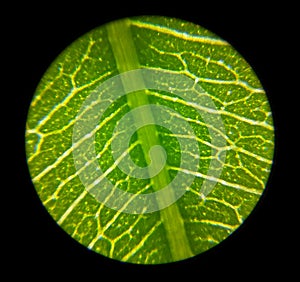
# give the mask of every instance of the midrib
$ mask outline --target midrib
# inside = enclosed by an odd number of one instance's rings
[[[111,45],[119,72],[121,73],[140,68],[139,61],[136,52],[135,46],[131,35],[130,26],[130,20],[124,20],[120,21],[116,21],[107,25],[108,38]],[[174,260],[179,260],[184,259],[193,255],[185,232],[184,223],[177,205],[175,203],[168,207],[160,210],[160,215],[166,231],[166,236],[169,243],[172,256]],[[148,111],[144,111],[142,116],[138,114],[134,115],[134,120],[140,120],[146,117],[148,122],[154,124],[141,128],[137,131],[138,137],[142,141],[142,149],[146,160],[148,164],[150,163],[149,154],[150,148],[159,144],[159,140],[157,136],[157,132],[153,116],[150,108]],[[138,91],[127,94],[127,101],[129,106],[133,109],[149,103],[146,91]],[[156,191],[167,185],[170,181],[170,176],[165,166],[157,175],[152,178],[153,188]],[[123,81],[124,90],[132,89],[132,83],[139,89],[144,89],[145,85],[142,76],[138,77],[133,80],[129,80]],[[164,206],[163,199],[157,197],[158,206]],[[174,194],[171,192],[166,196],[170,199],[174,199]]]

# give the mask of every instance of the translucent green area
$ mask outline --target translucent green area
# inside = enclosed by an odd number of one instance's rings
[[[116,54],[118,39],[112,29],[104,26],[94,29],[74,42],[53,62],[39,83],[28,114],[26,134],[26,150],[29,169],[35,187],[41,200],[51,215],[63,229],[80,243],[100,254],[114,259],[141,264],[160,264],[184,259],[204,252],[227,238],[245,219],[252,211],[264,190],[271,169],[274,147],[274,135],[271,112],[266,94],[251,67],[230,45],[209,31],[196,25],[179,20],[161,17],[138,17],[111,24],[113,28],[123,25],[125,39],[135,48],[129,50],[123,49],[123,56],[131,60],[120,66],[120,54]],[[219,154],[227,153],[222,172],[213,191],[205,198],[201,197],[200,190],[211,161],[211,140],[208,128],[199,114],[191,105],[169,99],[174,98],[174,94],[148,90],[147,101],[152,104],[162,105],[174,110],[190,124],[196,134],[200,152],[199,169],[193,183],[184,196],[171,206],[163,210],[148,214],[127,214],[107,208],[88,193],[78,177],[72,153],[72,131],[81,105],[92,91],[103,82],[132,66],[157,69],[178,73],[193,79],[209,94],[222,118],[226,132],[226,148],[219,148]],[[95,150],[102,155],[96,160],[103,171],[110,169],[114,163],[109,144],[117,121],[131,109],[126,95],[108,107],[102,120],[110,118],[96,135]],[[180,150],[178,142],[170,131],[156,126],[157,140],[167,151],[168,161],[164,174],[168,174],[169,180],[174,178],[180,165]],[[148,179],[133,179],[116,167],[106,177],[119,188],[134,193],[143,189],[146,194],[156,190],[155,181]],[[147,165],[147,160],[141,144],[130,152],[133,161],[142,167]],[[139,134],[134,134],[131,140],[132,144],[139,139]]]

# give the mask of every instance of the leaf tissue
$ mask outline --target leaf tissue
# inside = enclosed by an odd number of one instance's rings
[[[253,210],[265,188],[272,164],[274,145],[274,132],[272,115],[266,94],[259,80],[251,67],[230,44],[211,32],[195,24],[173,18],[149,16],[122,19],[108,23],[85,34],[64,50],[50,66],[39,83],[29,109],[26,127],[26,154],[31,177],[35,188],[43,204],[56,222],[73,238],[91,250],[113,259],[138,264],[160,264],[183,260],[204,252],[220,243],[236,230]]]

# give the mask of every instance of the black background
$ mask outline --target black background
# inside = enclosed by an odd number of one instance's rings
[[[287,166],[289,155],[283,148],[289,130],[285,123],[286,109],[282,96],[288,96],[290,92],[280,82],[283,76],[289,76],[290,70],[282,68],[290,52],[286,39],[287,31],[293,26],[290,6],[273,4],[267,6],[251,1],[241,1],[237,4],[225,3],[197,4],[193,1],[172,2],[163,7],[163,2],[140,2],[136,6],[128,2],[121,4],[109,2],[106,7],[100,4],[94,5],[85,1],[70,3],[66,6],[40,1],[42,3],[30,6],[24,4],[2,10],[3,16],[6,10],[10,15],[1,26],[6,37],[7,30],[7,51],[1,55],[10,62],[6,70],[7,84],[10,90],[8,95],[13,106],[9,120],[4,124],[13,124],[14,134],[8,141],[15,148],[7,163],[9,184],[4,186],[9,188],[10,196],[2,200],[8,220],[8,228],[4,226],[2,234],[7,235],[2,242],[4,251],[2,255],[5,259],[4,270],[9,270],[10,275],[40,279],[65,277],[71,279],[81,276],[87,279],[94,277],[99,281],[107,276],[113,280],[121,274],[121,279],[134,279],[141,280],[147,278],[160,279],[162,274],[176,276],[182,274],[184,279],[239,280],[282,276],[288,281],[295,269],[293,254],[297,244],[296,230],[291,219],[293,213],[287,196],[295,186],[288,182]],[[26,115],[36,86],[50,64],[70,43],[91,29],[109,21],[124,17],[139,15],[161,15],[175,17],[194,22],[216,33],[235,47],[254,69],[267,92],[274,116],[276,131],[276,146],[273,169],[266,190],[256,208],[241,227],[222,243],[207,252],[182,262],[153,266],[134,265],[111,260],[88,250],[72,239],[57,225],[43,207],[32,185],[26,164],[24,135]]]

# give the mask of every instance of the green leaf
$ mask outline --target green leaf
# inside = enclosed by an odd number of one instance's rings
[[[271,168],[274,148],[274,136],[272,115],[266,95],[252,68],[230,44],[204,28],[181,20],[162,17],[136,17],[112,22],[91,31],[74,42],[53,62],[39,83],[28,114],[26,133],[26,147],[28,164],[33,182],[41,200],[51,215],[64,230],[80,243],[100,254],[118,260],[141,264],[157,264],[178,261],[200,254],[221,242],[240,226],[254,208],[265,188]]]

